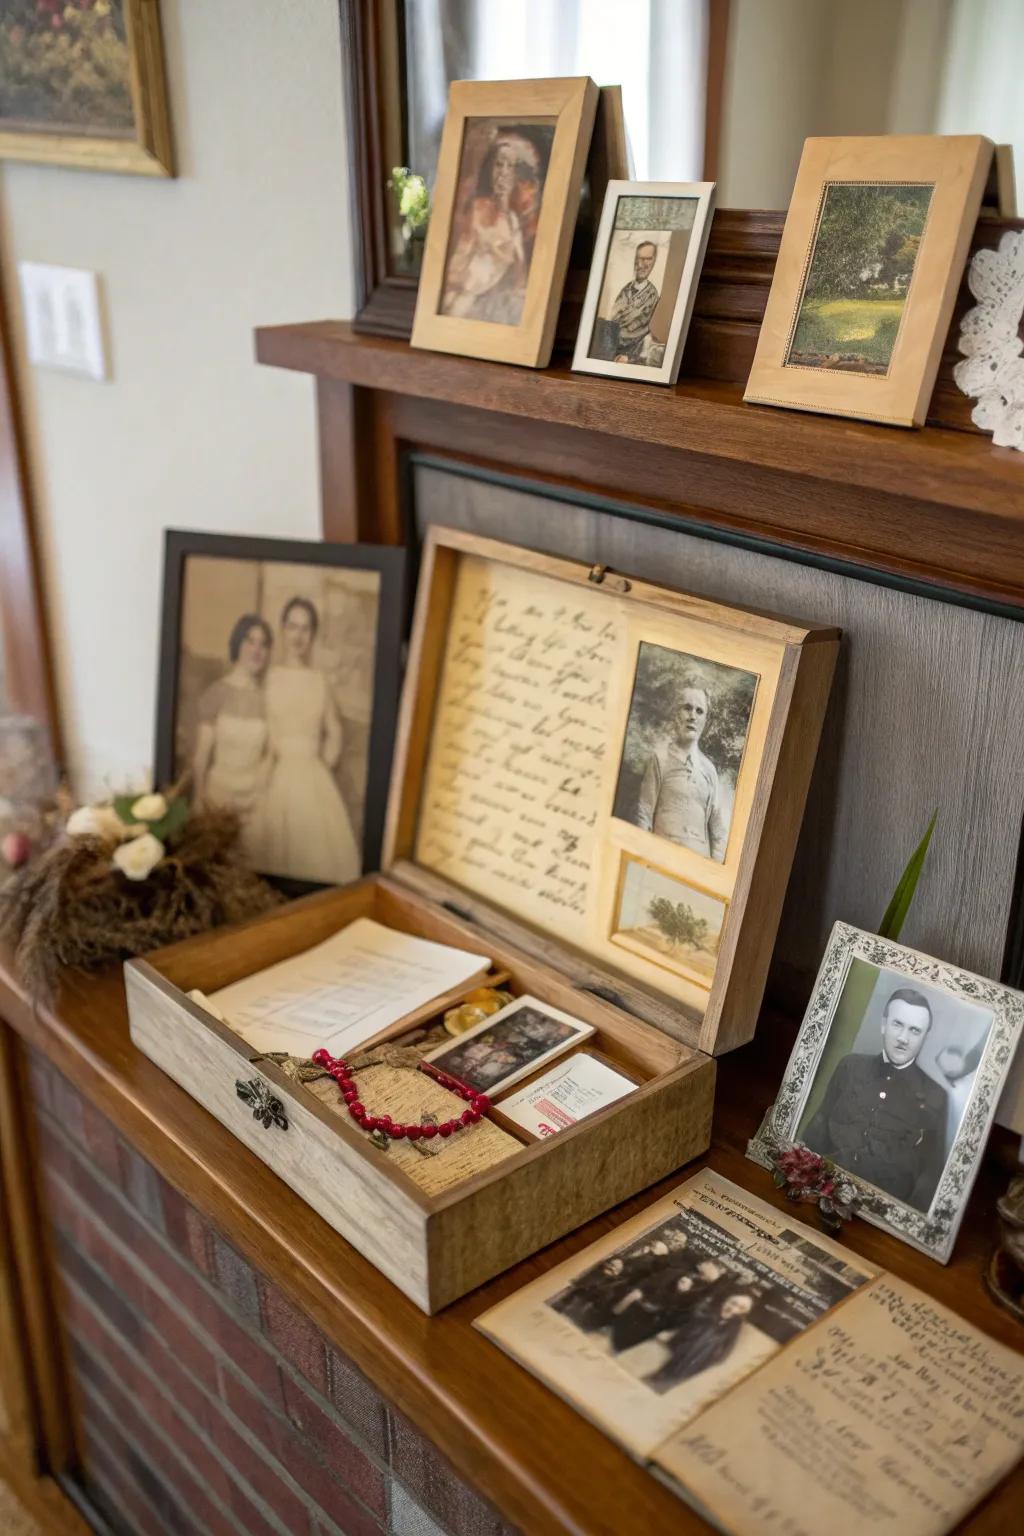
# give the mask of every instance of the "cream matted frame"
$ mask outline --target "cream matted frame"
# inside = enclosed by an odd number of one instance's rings
[[[618,180],[609,182],[605,196],[572,364],[573,370],[649,383],[673,385],[677,380],[710,231],[715,202],[715,183],[646,182]],[[693,201],[697,204],[691,236],[687,249],[665,346],[663,363],[657,367],[591,358],[589,353],[620,198],[652,197]]]
[[[982,136],[898,135],[894,136],[817,138],[805,142],[767,305],[744,397],[745,401],[859,418],[900,426],[920,426],[924,422],[994,152],[993,142]],[[785,362],[801,306],[826,190],[831,184],[927,184],[934,188],[887,373],[876,375]]]
[[[451,85],[438,162],[432,213],[422,263],[411,344],[422,348],[533,367],[545,367],[550,358],[598,101],[598,88],[589,76],[506,82],[457,81]],[[478,118],[503,118],[508,120],[555,119],[555,125],[521,319],[514,325],[440,314],[451,229],[456,210],[460,166],[466,122]]]
[[[843,1177],[857,1192],[856,1215],[888,1231],[942,1263],[948,1262],[981,1161],[1003,1087],[1024,1030],[1024,997],[1022,993],[838,920],[833,927],[808,1006],[776,1099],[747,1148],[748,1157],[769,1169],[780,1146],[794,1143],[855,958],[898,974],[961,1000],[991,1010],[992,1022],[971,1088],[928,1211],[923,1212],[842,1168]]]
[[[576,983],[611,991],[668,1034],[711,1055],[732,1048],[753,1036],[838,649],[838,632],[725,605],[462,531],[432,525],[425,540],[392,775],[383,865],[469,915],[489,931],[502,932],[531,947],[571,947],[578,958]],[[540,603],[570,614],[560,633],[608,633],[608,689],[593,725],[608,748],[572,818],[587,829],[587,845],[574,853],[587,891],[581,906],[553,908],[515,859],[520,833],[530,832],[524,815],[499,808],[481,820],[480,810],[505,792],[477,742],[517,711],[516,725],[499,736],[503,761],[520,758],[534,775],[545,754],[527,744],[538,739],[533,698],[521,713],[508,694],[507,671],[498,702],[489,674],[467,681],[466,664],[505,667],[493,644],[468,645],[482,598],[507,628]],[[720,863],[614,816],[613,803],[640,646],[645,640],[751,670],[759,679],[737,786],[726,858]],[[612,940],[622,857],[636,858],[721,900],[726,906],[713,978],[698,982]],[[508,836],[509,853],[483,868],[479,855]],[[474,799],[473,783],[483,776],[494,791]],[[541,692],[544,709],[561,707],[546,684]],[[543,882],[550,887],[553,876],[542,853]],[[464,731],[456,716],[477,708]],[[538,823],[550,833],[551,813]],[[483,706],[467,703],[473,691]]]
[[[135,134],[122,136],[0,127],[0,158],[158,177],[174,177],[175,170],[158,0],[122,0],[130,61],[130,86]]]

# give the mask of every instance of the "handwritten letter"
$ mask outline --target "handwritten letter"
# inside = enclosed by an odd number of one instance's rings
[[[420,863],[567,939],[582,939],[608,738],[607,694],[609,676],[620,638],[614,604],[604,597],[543,576],[467,557],[460,565],[422,806],[416,856]]]
[[[861,1531],[898,1536],[941,1536],[955,1525],[1017,1461],[1024,1450],[1024,1361],[943,1307],[892,1276],[884,1276],[801,1337],[732,1394],[661,1446],[654,1457],[734,1536],[818,1536],[819,1532]]]

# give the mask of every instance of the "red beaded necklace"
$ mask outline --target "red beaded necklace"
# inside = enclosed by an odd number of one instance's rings
[[[326,1049],[321,1048],[312,1054],[313,1063],[322,1068],[336,1081],[351,1117],[366,1131],[379,1132],[392,1139],[428,1139],[438,1135],[445,1138],[462,1129],[479,1121],[490,1106],[489,1098],[453,1078],[434,1069],[424,1067],[430,1076],[445,1088],[467,1101],[469,1107],[458,1117],[441,1123],[402,1124],[394,1121],[390,1115],[375,1115],[369,1112],[360,1101],[351,1069],[344,1060],[333,1058]]]

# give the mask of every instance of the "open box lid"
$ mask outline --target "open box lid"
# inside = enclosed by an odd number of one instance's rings
[[[423,554],[388,804],[383,865],[397,877],[535,955],[682,1041],[712,1055],[739,1045],[754,1034],[838,648],[838,630],[798,624],[694,597],[575,562],[452,529],[431,527]]]

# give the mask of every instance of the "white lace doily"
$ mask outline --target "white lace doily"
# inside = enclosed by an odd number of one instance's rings
[[[1024,451],[1024,346],[1019,331],[1024,308],[1024,231],[1004,233],[997,249],[979,249],[969,267],[968,284],[978,304],[964,315],[958,347],[965,360],[954,366],[954,381],[965,394],[978,400],[971,414],[974,424],[993,435],[993,443]]]

